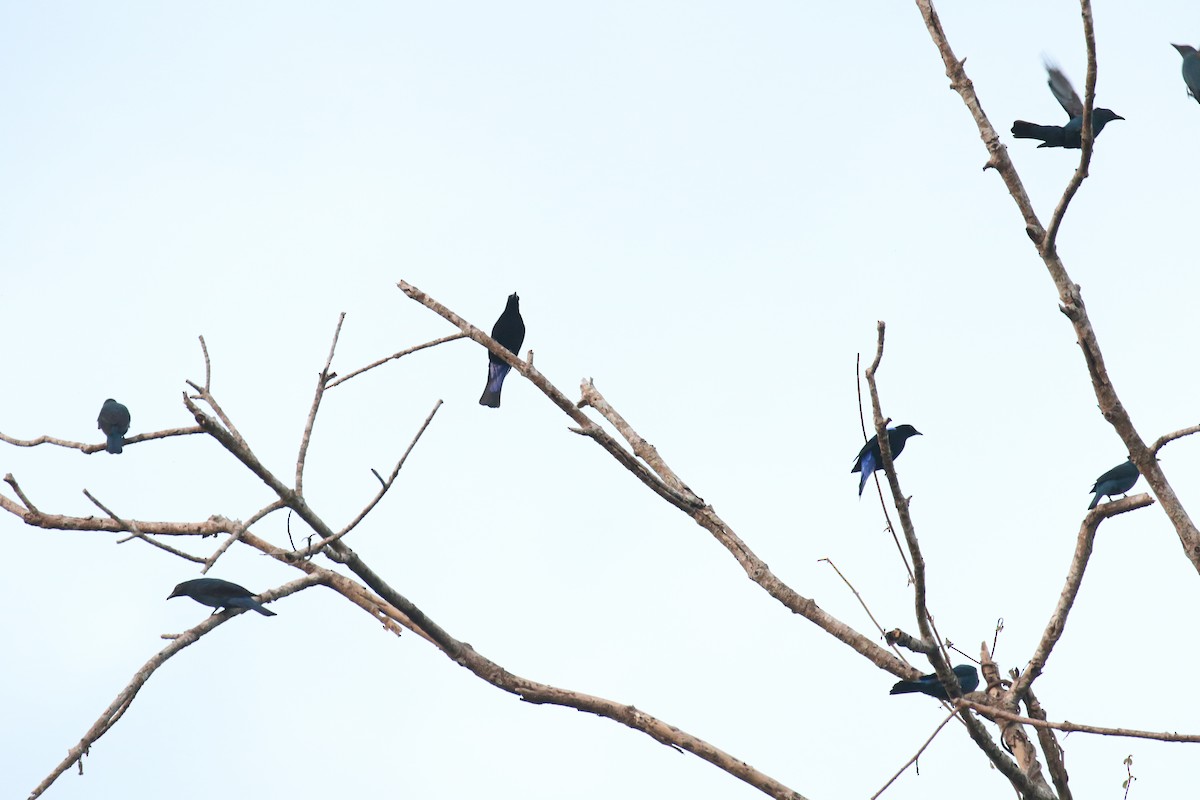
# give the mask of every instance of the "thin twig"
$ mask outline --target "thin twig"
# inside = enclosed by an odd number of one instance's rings
[[[1097,67],[1094,28],[1090,0],[1081,0],[1084,35],[1087,52],[1087,74],[1085,84],[1084,106],[1081,137],[1081,152],[1080,161],[1059,202],[1052,215],[1044,238],[1040,248],[1044,253],[1052,255],[1056,252],[1056,239],[1063,219],[1070,203],[1087,176],[1094,145],[1093,116],[1095,87],[1097,76]]]
[[[295,491],[299,494],[303,494],[303,480],[304,468],[315,421],[325,389],[332,376],[330,372],[341,330],[347,313],[342,312],[339,316],[325,365],[318,377],[317,384],[302,436],[296,463],[295,480]]]
[[[427,342],[416,346],[410,347],[380,359],[340,377],[330,381],[326,387],[327,390],[335,387],[372,369],[412,353],[466,337],[465,333],[460,332]]]
[[[139,530],[137,523],[127,521],[119,517],[91,494],[89,490],[84,488],[83,492],[88,499],[117,523],[122,526],[122,530],[126,530],[132,534],[131,538],[139,539],[149,544],[186,560],[196,563],[205,563],[203,559],[162,543]],[[118,540],[118,544],[123,543],[130,539]]]
[[[37,508],[24,493],[15,478],[11,473],[7,473],[4,478],[5,482],[10,485],[20,500],[29,511],[34,512],[38,512]]]
[[[372,499],[349,524],[332,536],[305,546],[302,556],[308,557],[342,538],[352,531],[376,506],[393,485],[408,457],[430,424],[434,416],[444,402],[439,398],[386,480],[381,479],[382,484],[381,488]]]
[[[952,711],[937,727],[933,732],[906,763],[875,793],[871,796],[870,800],[876,800],[911,766],[917,761],[919,757],[948,723],[958,715],[957,711]]]
[[[1176,732],[1160,732],[1123,728],[1116,728],[1072,723],[1068,721],[1054,722],[1032,718],[999,709],[987,704],[964,698],[957,698],[955,702],[956,706],[973,709],[985,717],[1007,720],[1018,724],[1064,731],[1088,733],[1099,735],[1153,740],[1178,743],[1200,743],[1200,734],[1180,734]]]

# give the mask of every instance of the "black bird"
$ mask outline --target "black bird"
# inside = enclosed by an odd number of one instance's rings
[[[1041,140],[1039,147],[1058,147],[1070,149],[1081,149],[1084,105],[1068,79],[1059,67],[1046,60],[1045,67],[1049,75],[1048,84],[1053,94],[1070,118],[1065,126],[1039,125],[1021,120],[1014,121],[1011,132],[1015,138],[1029,138]],[[1125,120],[1108,108],[1094,108],[1092,115],[1093,137],[1097,138],[1106,124],[1114,120]]]
[[[1182,67],[1182,74],[1190,96],[1200,102],[1200,55],[1196,48],[1186,45],[1172,44],[1183,58]]]
[[[945,688],[935,674],[928,674],[915,681],[898,681],[892,688],[889,694],[893,695],[907,693],[922,693],[940,700],[949,700]],[[962,694],[966,694],[975,690],[979,684],[979,677],[976,667],[969,665],[954,666],[953,671],[958,679],[959,686]]]
[[[1106,472],[1097,478],[1091,490],[1095,495],[1088,508],[1093,510],[1098,504],[1102,496],[1124,495],[1135,485],[1140,476],[1140,472],[1130,459]]]
[[[859,492],[860,497],[870,475],[878,468],[882,466],[882,458],[877,435],[871,438],[862,448],[857,455],[851,473],[861,472]],[[893,461],[899,456],[904,449],[907,440],[913,436],[923,435],[911,425],[905,424],[888,429],[889,445]]]
[[[124,436],[129,430],[131,419],[130,413],[127,407],[110,398],[104,401],[97,420],[99,429],[103,431],[107,437],[106,451],[113,454],[121,454],[123,450]]]
[[[491,337],[515,355],[518,355],[525,336],[525,326],[519,308],[519,298],[517,292],[508,296],[505,309],[496,322],[491,332]],[[485,389],[479,401],[481,405],[499,409],[501,402],[501,392],[504,380],[512,367],[489,350],[488,378]]]
[[[201,578],[183,582],[177,585],[167,599],[183,596],[189,597],[202,604],[219,609],[239,608],[252,609],[265,616],[276,616],[275,612],[268,610],[257,600],[251,592],[239,585],[224,580],[212,578]]]

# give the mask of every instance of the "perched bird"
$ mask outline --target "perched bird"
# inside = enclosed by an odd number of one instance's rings
[[[1070,149],[1081,149],[1084,104],[1061,69],[1047,60],[1044,65],[1049,75],[1048,84],[1053,94],[1070,118],[1065,126],[1039,125],[1021,120],[1014,121],[1011,132],[1015,138],[1029,138],[1041,140],[1039,147],[1058,147]],[[1108,122],[1125,119],[1108,108],[1094,108],[1092,114],[1093,138],[1097,137]]]
[[[1102,496],[1125,495],[1135,484],[1140,476],[1139,470],[1130,459],[1101,475],[1095,482],[1090,491],[1096,493],[1088,508],[1093,510],[1098,504]]]
[[[103,431],[107,437],[106,451],[113,454],[119,454],[123,452],[124,435],[128,432],[131,420],[130,412],[127,407],[110,398],[104,401],[97,420],[99,429]]]
[[[852,468],[851,473],[861,472],[859,491],[860,497],[870,475],[877,469],[882,466],[882,459],[877,434],[869,440],[858,453]],[[907,440],[913,436],[923,435],[911,425],[906,424],[888,429],[888,437],[891,454],[894,461],[904,449]]]
[[[525,338],[525,327],[519,308],[519,298],[517,292],[508,296],[505,309],[496,322],[490,336],[514,354],[518,354]],[[500,407],[503,382],[512,367],[497,356],[489,351],[488,377],[485,389],[479,401],[481,405],[496,408]]]
[[[270,611],[254,598],[254,594],[241,586],[224,580],[212,578],[200,578],[183,582],[177,585],[167,599],[183,596],[187,596],[202,604],[219,609],[239,608],[252,609],[265,616],[276,616],[275,612]]]
[[[889,694],[922,693],[940,700],[949,700],[946,691],[936,674],[927,674],[915,681],[900,681],[894,684]],[[954,666],[953,671],[957,678],[961,693],[965,694],[974,691],[979,684],[979,677],[976,667],[969,665]]]
[[[1200,53],[1196,48],[1186,45],[1172,44],[1183,58],[1182,67],[1182,74],[1190,96],[1200,102]]]

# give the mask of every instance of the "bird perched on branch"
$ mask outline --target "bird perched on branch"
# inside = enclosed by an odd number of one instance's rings
[[[106,451],[113,454],[121,454],[123,450],[124,436],[129,430],[131,419],[130,413],[127,407],[110,398],[104,401],[97,420],[99,429],[103,431],[107,438]]]
[[[1098,477],[1090,491],[1096,493],[1088,508],[1093,510],[1098,504],[1102,496],[1124,495],[1135,485],[1140,476],[1140,472],[1130,459]]]
[[[915,681],[898,681],[892,688],[889,694],[922,693],[940,700],[949,700],[946,690],[938,678],[936,674],[927,674]],[[965,694],[974,691],[979,684],[979,677],[976,667],[969,665],[958,665],[952,669],[957,678],[961,693]]]
[[[519,308],[519,298],[517,292],[508,296],[505,309],[496,322],[491,332],[491,337],[515,355],[518,355],[525,336],[525,327]],[[488,378],[484,391],[478,403],[493,408],[499,408],[501,403],[501,392],[504,380],[512,367],[489,350]]]
[[[1195,48],[1188,45],[1171,44],[1182,55],[1182,74],[1190,96],[1200,102],[1200,52]]]
[[[237,608],[254,610],[265,616],[276,616],[274,612],[268,610],[255,598],[253,593],[241,586],[224,580],[212,578],[201,578],[183,582],[177,585],[167,599],[183,596],[187,596],[200,603],[214,608],[214,614],[221,609]]]
[[[851,473],[861,472],[859,491],[860,497],[870,475],[877,469],[882,466],[882,458],[879,446],[878,434],[869,440],[862,448],[857,455]],[[905,424],[888,429],[888,438],[892,459],[896,459],[904,449],[907,440],[913,436],[923,435],[911,425]]]
[[[1014,121],[1011,132],[1015,138],[1028,138],[1041,140],[1039,147],[1058,147],[1070,149],[1081,149],[1084,104],[1061,69],[1047,60],[1044,64],[1048,74],[1048,84],[1053,94],[1070,118],[1065,126],[1039,125],[1021,120]],[[1107,122],[1125,119],[1108,108],[1094,108],[1092,114],[1093,138],[1097,138]]]

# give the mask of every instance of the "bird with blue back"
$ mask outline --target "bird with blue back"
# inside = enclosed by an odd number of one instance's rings
[[[1136,483],[1140,476],[1140,472],[1130,459],[1106,472],[1097,478],[1091,490],[1095,495],[1088,508],[1094,510],[1103,496],[1125,495]]]
[[[1081,149],[1084,104],[1063,71],[1056,65],[1047,60],[1043,62],[1048,73],[1048,84],[1053,94],[1070,118],[1064,126],[1040,125],[1022,120],[1014,121],[1011,132],[1015,138],[1027,138],[1041,140],[1038,148],[1055,147],[1070,149]],[[1092,114],[1093,138],[1097,138],[1108,122],[1126,119],[1107,108],[1094,108]]]
[[[944,686],[935,674],[927,674],[914,681],[900,681],[894,684],[889,694],[894,695],[908,693],[922,693],[940,700],[948,701],[949,697]],[[958,680],[960,693],[965,694],[973,691],[979,686],[979,678],[977,669],[971,665],[958,665],[952,669]]]
[[[882,457],[879,446],[878,434],[869,440],[858,453],[850,473],[861,473],[859,492],[860,497],[870,475],[877,469],[882,466]],[[897,459],[905,447],[907,440],[912,436],[923,435],[910,424],[904,424],[896,427],[887,429],[889,446],[893,460]]]
[[[235,608],[253,610],[265,616],[276,616],[275,612],[266,609],[255,597],[253,593],[241,586],[231,582],[214,578],[200,578],[183,582],[177,585],[167,599],[176,597],[187,596],[200,603],[214,608],[213,615],[222,609],[231,609]]]
[[[1171,44],[1182,55],[1182,74],[1190,96],[1200,102],[1200,54],[1195,47],[1187,45]]]
[[[515,355],[518,355],[525,336],[525,326],[519,308],[519,297],[516,292],[508,297],[505,309],[496,322],[491,332],[491,337]],[[504,381],[511,368],[504,360],[489,351],[488,376],[484,391],[478,402],[482,405],[493,408],[499,408],[501,403],[501,392]]]
[[[127,407],[111,398],[104,401],[97,420],[99,429],[107,436],[106,451],[112,454],[119,454],[123,453],[124,436],[128,432],[131,421],[130,413]]]

